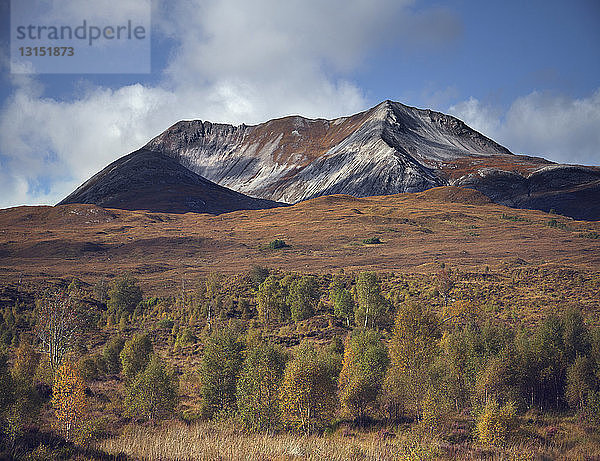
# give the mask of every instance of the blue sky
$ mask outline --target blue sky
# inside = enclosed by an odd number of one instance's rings
[[[400,0],[155,0],[152,4],[152,72],[148,74],[66,74],[18,75],[9,73],[9,1],[0,0],[0,71],[0,207],[28,204],[53,204],[109,162],[137,148],[182,117],[234,123],[256,123],[278,116],[293,114],[327,118],[354,113],[388,99],[453,114],[515,152],[541,156],[558,162],[600,165],[600,4],[597,0],[551,1],[453,1],[443,2]],[[85,12],[86,0],[54,0],[63,8],[78,8]],[[90,6],[107,2],[114,10],[140,0],[94,0]]]

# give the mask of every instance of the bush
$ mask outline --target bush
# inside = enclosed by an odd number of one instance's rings
[[[567,370],[567,383],[565,391],[565,395],[568,402],[571,407],[583,410],[587,407],[590,397],[594,395],[595,391],[600,388],[600,384],[595,374],[593,361],[587,356],[578,356],[574,362]]]
[[[258,265],[253,265],[249,272],[249,276],[254,286],[257,287],[269,276],[269,269]]]
[[[566,229],[566,224],[559,221],[555,219],[551,219],[547,222],[547,226],[549,227],[554,228]]]
[[[313,316],[320,296],[316,279],[312,276],[303,276],[299,279],[295,279],[291,284],[287,298],[287,303],[290,307],[292,319],[296,322],[307,319]]]
[[[125,275],[112,282],[108,293],[109,299],[107,304],[110,309],[116,311],[123,310],[132,313],[136,307],[142,300],[142,292],[140,288],[137,284],[137,280],[128,275]]]
[[[285,241],[281,239],[275,239],[269,243],[268,248],[273,250],[278,249],[284,248],[290,246],[288,245],[287,245]]]
[[[77,367],[80,375],[84,381],[89,382],[98,379],[99,373],[98,367],[95,359],[91,357],[84,357],[78,362]]]
[[[103,350],[102,355],[104,360],[107,373],[114,374],[118,374],[121,370],[121,365],[120,354],[123,348],[125,343],[124,339],[119,336],[110,339],[106,344]]]
[[[172,415],[178,402],[178,387],[176,379],[173,374],[166,370],[164,364],[160,358],[154,355],[145,369],[138,374],[133,382],[126,388],[125,407],[125,414],[128,416],[134,416],[141,415],[145,418],[151,420],[161,419]]]
[[[479,441],[485,445],[501,446],[506,443],[510,436],[517,426],[516,408],[513,402],[508,402],[501,407],[496,400],[489,400],[486,404],[483,410],[477,419],[476,426],[476,431]]]
[[[356,419],[360,424],[364,423],[365,419],[377,398],[384,378],[388,362],[388,357],[386,347],[381,341],[380,334],[373,330],[355,330],[351,335],[347,336],[344,351],[343,365],[339,379],[339,391],[342,408],[345,414]]]
[[[260,320],[266,324],[275,321],[286,321],[290,316],[289,308],[286,302],[286,291],[279,280],[273,275],[269,275],[259,287],[257,296],[258,310]]]
[[[243,344],[235,333],[230,329],[222,329],[214,332],[208,339],[200,367],[201,385],[201,393],[203,400],[203,412],[205,417],[211,418],[218,413],[233,413],[236,409],[236,390],[237,380],[241,370],[243,359],[242,354]]]
[[[166,317],[161,319],[157,322],[157,327],[163,329],[172,329],[174,325],[174,321],[171,319]]]
[[[334,367],[327,356],[316,351],[313,346],[305,344],[299,350],[296,358],[287,364],[280,390],[281,421],[287,426],[295,430],[306,434],[318,430],[322,430],[332,422],[337,403],[337,375]]]
[[[382,326],[386,323],[387,315],[388,301],[383,297],[377,277],[374,272],[361,272],[357,278],[356,291],[358,303],[355,310],[355,323],[359,326],[374,328],[377,326]]]
[[[175,341],[174,348],[177,349],[181,348],[183,346],[189,345],[194,343],[197,339],[193,332],[192,328],[186,327],[178,333]]]
[[[382,244],[381,240],[377,237],[371,237],[363,240],[363,244]]]
[[[153,350],[152,344],[147,334],[142,335],[136,334],[135,336],[126,342],[120,355],[123,372],[128,380],[133,380],[137,374],[145,369],[150,359],[150,356]]]

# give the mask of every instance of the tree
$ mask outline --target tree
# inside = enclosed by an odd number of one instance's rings
[[[212,319],[219,313],[221,306],[220,289],[221,287],[219,274],[213,272],[208,275],[206,282],[206,294],[207,298],[206,309],[206,315],[209,332],[212,327]]]
[[[169,372],[162,361],[158,356],[153,355],[150,361],[144,370],[138,373],[132,383],[126,388],[125,407],[125,414],[129,416],[134,416],[141,415],[147,419],[152,420],[162,419],[171,415],[178,403],[178,386],[176,378],[173,373]]]
[[[388,362],[387,350],[382,342],[379,334],[373,330],[356,330],[346,337],[343,362],[339,380],[339,393],[342,410],[348,415],[357,419],[358,423],[363,424],[370,409],[377,399],[385,374]]]
[[[25,379],[32,380],[38,365],[40,356],[33,348],[28,341],[22,339],[19,346],[15,352],[15,359],[12,372],[14,377],[18,377],[20,379]]]
[[[69,360],[65,360],[56,373],[52,391],[52,405],[57,419],[66,439],[71,440],[75,436],[82,425],[86,407],[85,390],[85,384],[73,363]]]
[[[382,296],[375,272],[362,272],[358,277],[356,287],[356,292],[358,305],[355,311],[355,320],[357,325],[373,328],[382,325],[385,320],[388,301]]]
[[[259,317],[262,322],[266,324],[275,321],[285,321],[289,316],[288,309],[286,303],[285,291],[280,282],[274,275],[270,275],[259,287],[257,296]]]
[[[463,407],[475,404],[476,390],[476,384],[478,377],[489,361],[494,359],[510,342],[512,338],[508,329],[494,325],[489,322],[480,328],[477,324],[469,324],[463,328],[444,333],[441,340],[441,354],[436,358],[435,367],[440,381],[439,385],[443,387],[449,399],[453,401],[456,412],[460,411]]]
[[[448,305],[449,300],[451,291],[454,286],[454,282],[450,271],[444,268],[436,275],[436,287],[439,294],[443,298],[444,309],[446,309]]]
[[[229,327],[215,332],[208,338],[200,366],[201,383],[200,388],[204,406],[203,411],[205,417],[211,418],[220,412],[231,413],[236,410],[236,385],[242,367],[243,359],[242,354],[243,344],[235,333]]]
[[[596,391],[600,390],[600,384],[599,379],[594,372],[594,364],[590,357],[580,355],[567,370],[567,380],[565,392],[566,399],[571,407],[583,410],[586,406],[590,398]]]
[[[269,275],[269,269],[258,265],[253,265],[249,272],[249,276],[255,288],[259,287]]]
[[[109,298],[107,304],[109,309],[116,312],[121,311],[125,311],[129,313],[133,313],[136,307],[142,300],[142,290],[137,284],[137,280],[128,274],[126,274],[112,281],[108,294]]]
[[[33,421],[38,415],[40,407],[40,398],[33,384],[33,379],[39,360],[39,355],[26,340],[21,339],[20,344],[15,353],[15,358],[11,372],[11,379],[6,380],[6,374],[4,381],[0,376],[0,393],[6,394],[9,400],[13,400],[7,412],[5,432],[11,442],[14,444],[16,440],[22,433],[24,425]],[[6,388],[7,384],[12,388],[9,392]]]
[[[573,363],[576,359],[578,355],[587,355],[590,349],[590,334],[579,309],[568,309],[561,318],[562,324],[564,356],[567,363]]]
[[[424,395],[428,385],[429,369],[437,352],[440,336],[437,318],[419,304],[413,303],[405,303],[399,306],[389,346],[390,365],[387,371],[384,385],[386,400],[391,417],[397,417],[399,411],[402,406],[411,411],[414,417],[421,414],[420,402]]]
[[[354,310],[355,308],[353,299],[351,293],[346,287],[342,276],[336,275],[329,287],[329,297],[333,306],[334,314],[337,317],[345,320],[348,327],[349,327],[354,316]]]
[[[153,350],[152,344],[147,334],[136,334],[135,336],[126,342],[120,354],[123,373],[128,380],[133,380],[137,374],[145,369],[150,359],[150,356]]]
[[[309,318],[314,315],[320,295],[319,294],[318,285],[315,277],[306,275],[298,279],[294,279],[291,284],[287,298],[287,303],[290,307],[292,319],[296,322]]]
[[[8,407],[12,404],[14,396],[14,383],[9,369],[7,357],[4,353],[0,353],[0,415],[2,415]]]
[[[55,373],[60,367],[64,358],[79,338],[87,326],[87,311],[81,303],[77,303],[72,296],[65,292],[58,292],[54,296],[41,298],[37,303],[37,319],[35,331],[39,340],[41,353],[47,354],[52,372]]]
[[[237,403],[241,420],[245,427],[252,430],[272,430],[278,427],[279,421],[279,407],[278,392],[280,383],[282,379],[287,357],[283,352],[271,344],[262,342],[249,350],[244,363],[237,385]]]
[[[106,372],[113,374],[118,374],[121,370],[122,366],[121,363],[120,354],[123,349],[125,342],[123,338],[119,336],[115,336],[110,339],[105,345],[103,349],[102,355],[104,359],[106,366]]]
[[[304,344],[299,349],[296,357],[286,365],[280,391],[280,402],[281,416],[283,424],[297,431],[307,434],[311,432],[325,428],[332,420],[337,403],[336,395],[337,391],[336,376],[333,372],[334,368],[326,356],[320,354],[310,345]]]
[[[530,368],[534,373],[531,380],[534,396],[531,401],[537,401],[541,408],[550,407],[559,408],[564,394],[564,388],[566,377],[566,371],[568,364],[565,357],[563,336],[564,332],[564,323],[558,316],[551,315],[538,325],[529,342],[528,350],[524,351],[529,358]]]

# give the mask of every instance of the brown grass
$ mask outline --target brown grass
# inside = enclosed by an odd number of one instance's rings
[[[592,271],[600,267],[600,239],[582,238],[588,232],[600,232],[600,222],[584,222],[549,215],[540,211],[516,210],[485,202],[478,193],[450,187],[433,189],[419,194],[406,194],[358,199],[346,196],[320,197],[288,208],[256,211],[241,211],[215,216],[189,213],[182,215],[104,209],[90,205],[69,205],[54,207],[22,207],[0,210],[0,283],[19,280],[40,281],[77,277],[90,282],[125,271],[130,271],[144,282],[145,288],[167,292],[175,291],[182,278],[196,279],[212,271],[232,274],[243,272],[255,264],[304,272],[333,273],[342,268],[348,271],[371,270],[405,273],[430,273],[443,262],[462,269],[480,269],[487,265],[500,271],[505,263],[519,259],[538,265],[554,264]],[[283,238],[291,247],[278,250],[267,250],[264,245],[276,238]],[[384,243],[380,245],[363,245],[363,239],[376,236]],[[561,222],[561,228],[551,228],[547,224],[551,218]],[[519,221],[503,219],[503,215],[517,216]]]
[[[177,422],[168,422],[154,428],[130,426],[119,436],[99,443],[98,448],[112,455],[123,453],[134,459],[153,460],[274,460],[388,461],[395,460],[463,459],[512,460],[556,459],[573,460],[598,459],[600,449],[597,430],[591,435],[579,426],[565,418],[557,419],[556,434],[547,437],[548,425],[529,424],[504,447],[483,447],[474,442],[451,443],[444,441],[442,437],[431,436],[418,427],[408,428],[404,427],[394,431],[360,431],[344,429],[329,435],[300,436],[288,433],[266,434],[246,433],[236,428],[234,422],[185,424]]]

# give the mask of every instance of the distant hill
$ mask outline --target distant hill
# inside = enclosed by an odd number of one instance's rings
[[[271,208],[285,205],[269,200],[252,198],[216,184],[187,169],[171,157],[144,149],[140,149],[115,161],[88,180],[62,201],[58,205],[76,203],[93,204],[107,208],[177,213],[195,212],[217,214],[239,210],[250,210]]]

